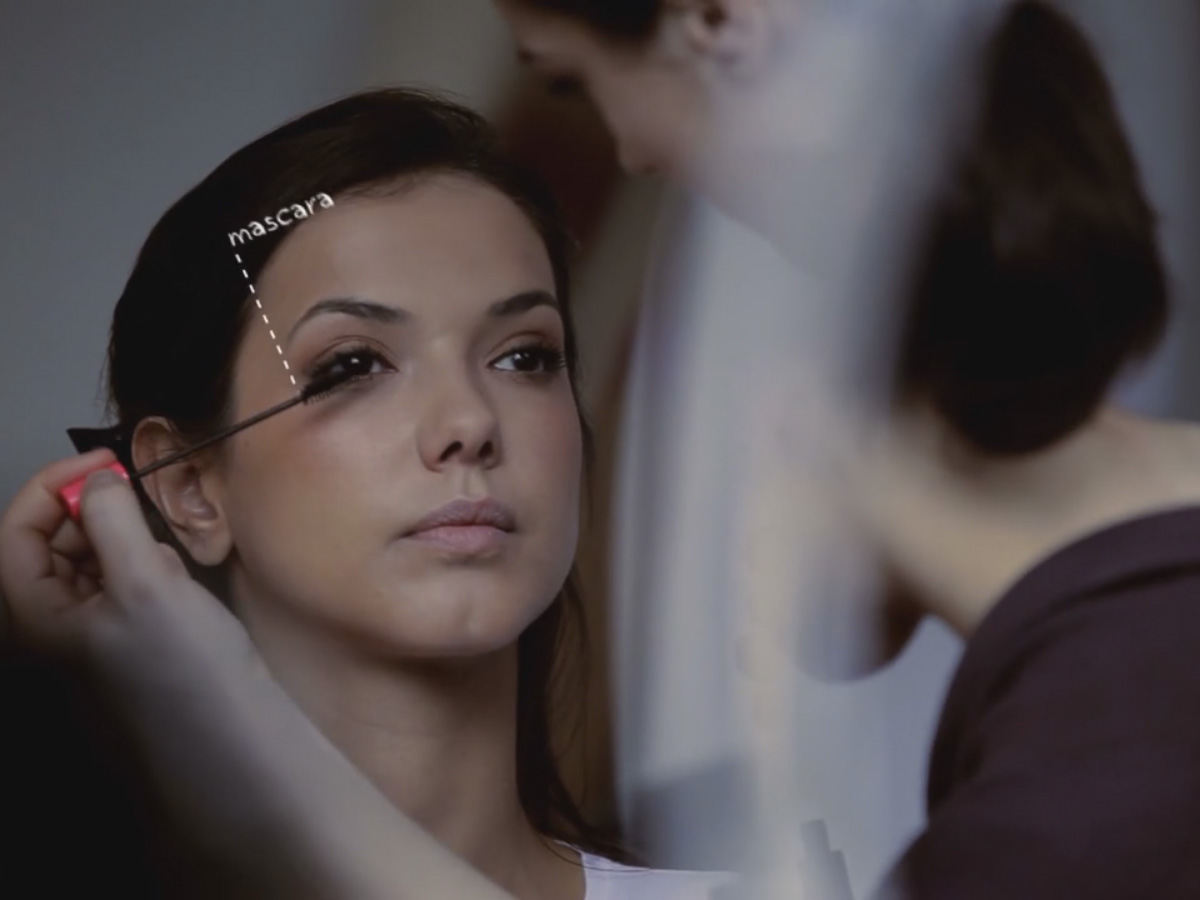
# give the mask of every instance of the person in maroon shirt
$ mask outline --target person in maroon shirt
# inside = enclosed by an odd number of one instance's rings
[[[1102,67],[1078,27],[1047,3],[1023,1],[1004,5],[977,43],[965,29],[967,113],[950,129],[933,190],[916,202],[909,218],[883,219],[900,244],[910,224],[921,236],[895,299],[903,313],[888,421],[853,465],[858,493],[850,499],[895,584],[886,608],[906,635],[919,614],[935,614],[968,640],[936,736],[929,774],[927,828],[900,861],[885,891],[918,900],[1012,898],[1200,898],[1200,666],[1200,428],[1131,414],[1106,399],[1119,374],[1155,347],[1168,324],[1168,287],[1151,209]],[[839,19],[822,33],[822,13],[757,0],[690,2],[567,0],[498,0],[529,65],[558,84],[573,81],[586,90],[610,125],[627,168],[664,170],[767,236],[804,267],[814,259],[809,234],[782,228],[787,209],[817,203],[832,224],[855,220],[841,214],[861,192],[851,178],[841,194],[818,174],[836,153],[814,153],[791,122],[819,112],[821,98],[855,99],[847,85],[808,79],[774,61],[856,28]],[[888,67],[867,71],[864,95],[888,93]],[[825,146],[859,153],[852,131],[835,132]],[[846,242],[870,234],[868,220],[837,234]],[[764,97],[795,100],[763,118]],[[919,80],[897,52],[895,78]],[[858,21],[883,20],[866,4]],[[790,96],[777,82],[798,77]],[[874,157],[862,151],[864,178]]]

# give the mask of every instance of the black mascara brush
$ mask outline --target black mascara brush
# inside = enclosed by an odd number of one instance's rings
[[[155,471],[178,462],[247,428],[301,403],[308,403],[323,399],[351,382],[363,377],[361,374],[344,371],[314,380],[297,395],[256,414],[175,453],[169,455],[131,473],[118,461],[103,467],[116,472],[128,480],[141,479]],[[96,429],[68,428],[68,435],[80,454],[102,446],[111,446],[119,440],[116,429]],[[81,495],[87,475],[70,482],[58,492],[72,519],[78,521]]]

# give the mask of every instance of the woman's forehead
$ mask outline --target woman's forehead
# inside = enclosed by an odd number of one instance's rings
[[[371,296],[404,295],[408,306],[424,296],[451,293],[477,297],[482,305],[501,296],[537,289],[554,291],[554,273],[546,248],[537,230],[515,203],[498,190],[465,180],[430,182],[396,194],[339,201],[338,206],[307,223],[281,245],[261,275],[261,287],[281,295]]]

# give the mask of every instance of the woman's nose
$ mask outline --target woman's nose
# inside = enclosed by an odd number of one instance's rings
[[[437,388],[432,391],[424,420],[420,444],[421,457],[429,468],[438,468],[452,463],[490,467],[500,460],[499,422],[491,401],[482,389],[467,376],[439,375]]]

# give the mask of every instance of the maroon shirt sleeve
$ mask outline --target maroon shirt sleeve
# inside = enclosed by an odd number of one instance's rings
[[[998,603],[969,644],[943,709],[930,768],[928,827],[902,858],[884,896],[917,900],[1200,900],[1200,510],[1192,508],[1121,523],[1063,549],[1034,569]]]

